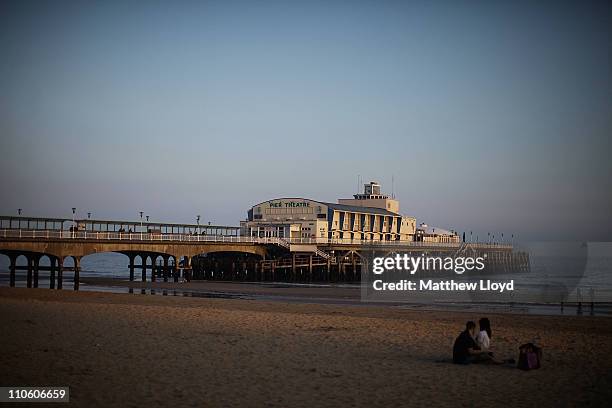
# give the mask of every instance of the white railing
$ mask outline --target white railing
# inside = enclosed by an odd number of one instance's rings
[[[131,233],[107,232],[83,231],[64,231],[42,230],[18,230],[4,229],[0,231],[0,238],[10,239],[47,240],[65,239],[72,240],[107,240],[130,241],[139,241],[206,242],[228,242],[251,243],[267,243],[272,238],[262,238],[238,236],[178,234]]]
[[[325,259],[329,259],[330,257],[330,255],[324,251],[317,249],[315,249],[314,252],[316,255]]]
[[[459,249],[463,245],[468,245],[462,242],[421,242],[401,240],[358,240],[335,238],[330,239],[324,238],[260,238],[265,239],[282,241],[286,244],[303,244],[330,245],[349,245],[372,246],[406,246],[430,248],[430,247],[451,248],[455,248]],[[481,248],[512,248],[512,245],[499,243],[470,243],[469,245]],[[275,243],[279,245],[284,246],[283,244],[276,241],[268,241],[271,243]]]
[[[460,248],[463,243],[441,243],[406,241],[385,241],[315,238],[287,238],[213,235],[181,234],[129,233],[84,231],[30,230],[0,229],[0,239],[54,240],[59,239],[140,241],[189,242],[215,242],[269,244],[279,245],[286,248],[291,244],[338,245],[381,246],[403,246],[430,248]],[[470,245],[480,248],[496,248],[501,249],[506,248],[511,249],[513,245],[497,243],[474,243]]]
[[[271,238],[266,238],[271,240],[270,242],[285,248],[288,249],[290,249],[290,243],[284,239],[276,237],[269,237]]]

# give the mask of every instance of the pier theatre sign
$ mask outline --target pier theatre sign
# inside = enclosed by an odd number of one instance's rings
[[[297,201],[282,202],[284,201],[278,201],[274,202],[270,202],[269,205],[272,208],[287,208],[306,207],[310,207],[310,203],[309,202],[301,201],[295,202]]]

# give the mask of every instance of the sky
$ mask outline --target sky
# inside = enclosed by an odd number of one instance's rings
[[[484,236],[489,232],[531,240],[612,241],[612,3],[591,1],[210,1],[0,1],[0,215],[17,214],[70,218],[73,206],[81,217],[137,220],[141,210],[154,221],[195,222],[196,215],[213,224],[237,225],[252,205],[276,197],[302,197],[331,202],[356,194],[358,178],[380,181],[385,192],[391,193],[391,180],[403,214],[417,217],[417,222]]]

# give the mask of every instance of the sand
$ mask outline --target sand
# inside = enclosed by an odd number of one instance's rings
[[[303,304],[241,300],[191,298],[13,288],[0,288],[1,355],[0,384],[4,386],[70,386],[72,406],[183,406],[202,407],[263,406],[288,407],[339,406],[375,407],[406,406],[541,406],[606,405],[612,395],[612,319],[603,317],[552,317],[489,314],[493,327],[493,347],[498,356],[516,356],[518,345],[535,337],[544,349],[544,364],[541,370],[525,372],[509,366],[470,365],[459,366],[448,363],[453,341],[467,319],[477,320],[480,316],[465,313],[415,311],[393,308]]]

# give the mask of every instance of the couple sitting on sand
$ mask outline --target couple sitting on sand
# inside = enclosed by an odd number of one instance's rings
[[[453,348],[453,363],[460,364],[467,364],[481,362],[486,362],[496,364],[502,364],[506,362],[513,363],[513,361],[504,361],[496,359],[493,353],[489,351],[492,334],[489,318],[481,318],[479,321],[479,333],[474,337],[476,325],[473,321],[466,322],[466,330],[461,333],[455,341]]]

